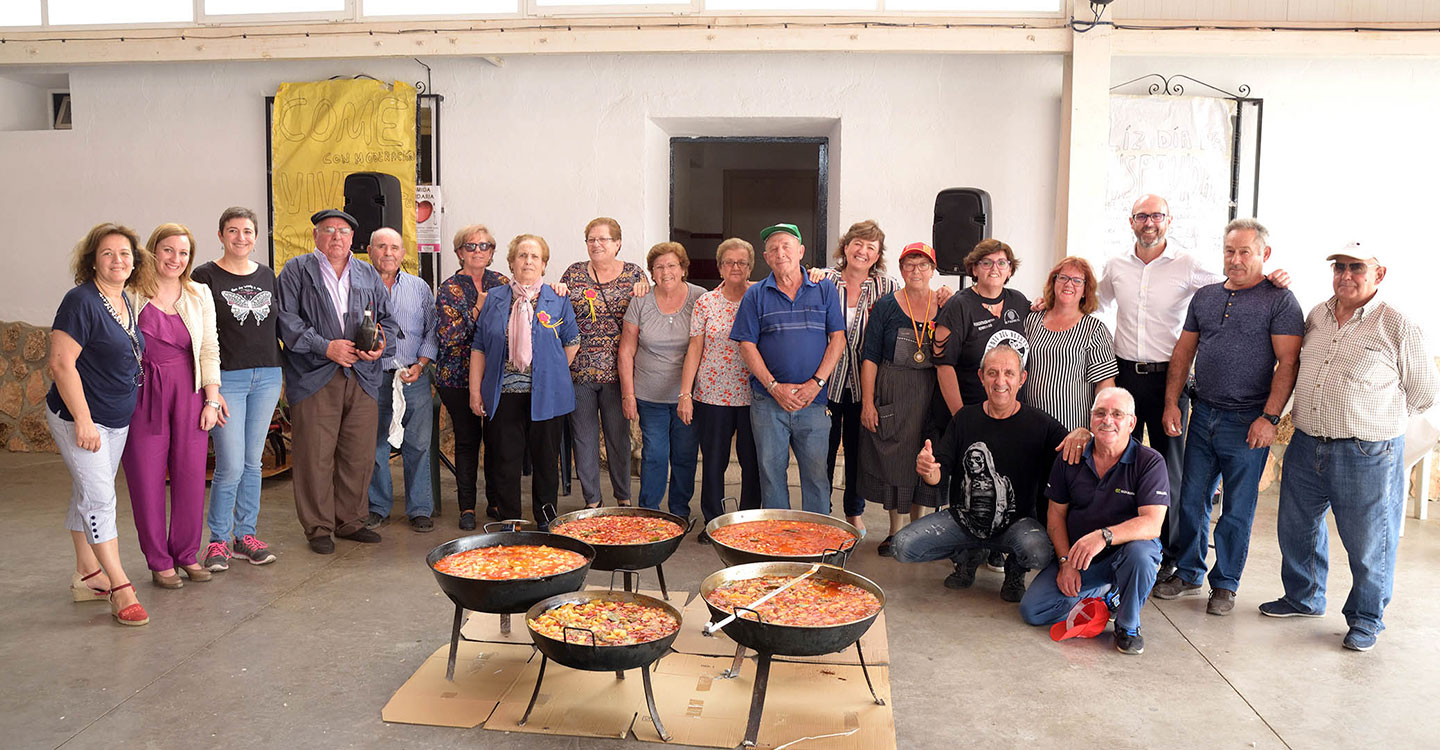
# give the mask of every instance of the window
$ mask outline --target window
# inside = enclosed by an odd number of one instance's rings
[[[415,16],[448,15],[456,16],[475,15],[514,14],[520,11],[518,0],[362,0],[362,15],[370,17],[385,16]]]
[[[875,0],[705,0],[706,11],[840,11],[874,10],[878,7]]]
[[[346,0],[204,0],[204,14],[213,16],[230,15],[286,14],[345,11]]]
[[[896,11],[937,11],[941,12],[1032,13],[1037,12],[1054,13],[1063,11],[1061,0],[885,0],[885,9]]]
[[[112,0],[47,0],[50,25],[146,24],[155,23],[189,23],[193,21],[194,0],[148,0],[144,2],[116,2]]]
[[[0,3],[0,28],[6,27],[37,26],[41,24],[41,0],[9,0]]]

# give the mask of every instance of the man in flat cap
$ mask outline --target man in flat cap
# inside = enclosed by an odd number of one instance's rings
[[[315,251],[289,260],[278,277],[278,331],[285,350],[282,365],[293,433],[292,464],[297,515],[313,552],[331,555],[335,549],[331,535],[367,544],[380,541],[380,534],[365,527],[368,511],[367,490],[373,471],[379,409],[378,391],[383,375],[382,361],[394,356],[394,323],[390,315],[389,295],[376,270],[367,263],[355,262],[350,249],[358,221],[343,211],[328,209],[313,214]],[[381,340],[373,350],[362,350],[354,343],[367,314],[378,326]]]
[[[745,291],[731,330],[731,339],[739,343],[742,358],[751,375],[750,382],[754,396],[750,414],[757,452],[763,508],[791,508],[788,486],[789,451],[794,450],[800,478],[803,510],[829,514],[831,503],[831,484],[825,467],[831,419],[826,415],[826,384],[846,344],[843,300],[830,280],[812,281],[801,266],[805,251],[798,228],[793,224],[778,224],[763,229],[760,235],[771,274]]]
[[[1378,291],[1387,273],[1370,248],[1353,241],[1326,259],[1332,262],[1334,296],[1311,310],[1305,323],[1292,415],[1295,431],[1284,457],[1277,523],[1285,595],[1258,608],[1267,617],[1320,617],[1325,613],[1329,534],[1325,519],[1327,508],[1334,512],[1336,529],[1348,555],[1354,583],[1342,610],[1349,627],[1341,645],[1355,651],[1370,651],[1383,627],[1382,614],[1392,595],[1399,528],[1405,504],[1403,467],[1404,437],[1409,416],[1426,411],[1435,403],[1438,377],[1420,328]]]

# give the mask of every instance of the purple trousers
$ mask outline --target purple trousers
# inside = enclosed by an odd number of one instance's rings
[[[198,426],[205,396],[195,391],[193,365],[189,349],[166,345],[164,333],[178,339],[185,329],[175,330],[179,316],[162,316],[168,320],[154,321],[146,314],[159,312],[151,305],[143,311],[139,322],[147,337],[147,347],[142,363],[145,374],[122,459],[140,547],[152,572],[196,565],[203,527],[208,433]],[[168,474],[170,489],[167,526],[166,478]],[[159,329],[152,340],[151,327]]]

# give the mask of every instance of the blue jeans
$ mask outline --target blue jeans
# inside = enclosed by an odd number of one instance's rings
[[[232,539],[255,534],[258,521],[262,457],[266,439],[282,389],[281,367],[266,367],[221,371],[220,392],[229,410],[226,426],[215,426],[211,431],[216,462],[206,519],[211,542],[227,542]]]
[[[948,558],[958,566],[965,562],[966,553],[975,549],[988,549],[1011,553],[1018,564],[1026,570],[1043,568],[1053,557],[1053,546],[1044,527],[1034,518],[1026,517],[1017,519],[998,536],[988,539],[977,538],[958,524],[949,510],[943,508],[910,523],[894,535],[892,544],[895,560],[906,563],[925,562]]]
[[[823,403],[813,403],[797,412],[787,412],[764,390],[752,389],[754,396],[751,408],[751,421],[758,462],[763,508],[791,508],[788,484],[789,453],[794,449],[799,475],[803,510],[829,515],[831,508],[831,482],[826,470],[826,451],[831,424]]]
[[[1029,625],[1048,625],[1064,620],[1070,609],[1082,598],[1102,597],[1113,589],[1118,591],[1118,605],[1115,615],[1115,624],[1119,629],[1138,630],[1140,623],[1140,612],[1151,592],[1161,558],[1161,545],[1157,539],[1135,541],[1120,545],[1107,555],[1103,555],[1082,572],[1080,588],[1076,597],[1068,597],[1061,593],[1057,585],[1058,563],[1053,561],[1035,576],[1019,605],[1021,618]]]
[[[1385,629],[1381,616],[1392,595],[1398,536],[1404,509],[1404,436],[1384,441],[1337,440],[1322,442],[1297,429],[1286,451],[1278,508],[1277,535],[1282,557],[1281,575],[1287,603],[1305,612],[1324,613],[1329,539],[1325,518],[1327,508],[1334,512],[1337,531],[1348,555],[1354,584],[1342,610],[1349,626],[1374,635]]]
[[[684,517],[690,516],[690,501],[695,492],[698,446],[698,439],[694,428],[679,419],[676,404],[651,402],[637,399],[638,420],[642,436],[642,451],[639,502],[640,507],[658,510],[666,491],[668,474],[669,497],[668,508],[670,513]]]
[[[1176,554],[1177,574],[1189,584],[1199,585],[1206,573],[1205,559],[1208,550],[1211,501],[1220,478],[1224,479],[1222,514],[1215,526],[1215,563],[1208,576],[1211,588],[1236,592],[1246,560],[1259,491],[1258,487],[1270,448],[1251,449],[1246,442],[1250,425],[1260,416],[1261,410],[1231,411],[1218,409],[1197,398],[1192,401],[1192,411],[1185,445],[1184,472],[1176,522],[1172,529],[1171,543]]]
[[[424,371],[415,382],[403,385],[404,411],[402,418],[403,436],[401,449],[406,498],[406,514],[409,518],[429,517],[433,511],[430,458],[433,418],[433,406],[430,374]],[[388,438],[393,411],[393,383],[396,371],[385,371],[379,391],[379,420],[374,472],[368,490],[369,511],[388,517],[394,501],[392,479],[389,464],[391,447]]]

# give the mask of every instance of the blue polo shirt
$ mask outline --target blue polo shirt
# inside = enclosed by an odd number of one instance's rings
[[[1169,506],[1169,490],[1168,475],[1164,461],[1159,453],[1132,438],[1119,460],[1102,479],[1096,471],[1093,454],[1094,439],[1085,447],[1082,462],[1074,465],[1066,463],[1062,457],[1056,458],[1046,490],[1047,497],[1055,503],[1068,505],[1067,532],[1072,543],[1086,534],[1103,527],[1112,526],[1137,517],[1140,506],[1151,505]]]
[[[1200,399],[1217,408],[1232,411],[1261,410],[1267,401],[1277,360],[1270,336],[1294,336],[1298,338],[1304,335],[1304,315],[1292,292],[1276,287],[1267,279],[1255,286],[1241,290],[1230,290],[1222,283],[1202,287],[1192,298],[1183,326],[1185,331],[1198,333],[1198,346],[1195,358],[1196,391]]]
[[[730,335],[733,341],[754,343],[772,376],[780,383],[803,383],[815,375],[824,356],[830,334],[846,330],[843,302],[835,285],[829,279],[814,283],[802,267],[802,282],[793,300],[778,288],[773,273],[747,290],[740,303]],[[750,378],[752,388],[763,393],[766,387],[752,374]],[[814,403],[823,403],[826,397],[826,389],[820,389]]]

